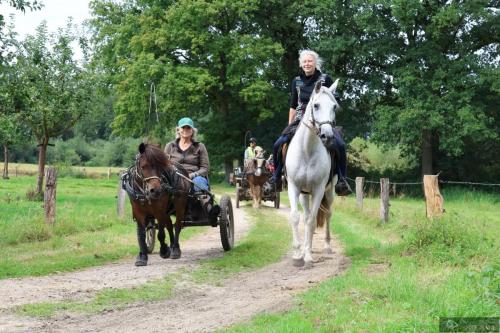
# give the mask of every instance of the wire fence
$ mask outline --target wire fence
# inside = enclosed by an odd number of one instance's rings
[[[444,184],[468,185],[475,186],[500,186],[500,184],[496,183],[487,183],[473,182],[459,181],[455,181],[439,180],[439,183]],[[421,181],[419,182],[390,182],[390,184],[395,185],[421,185],[424,183]],[[367,180],[365,178],[364,183],[367,183],[380,184],[380,179],[379,181]],[[347,177],[346,178],[354,183],[355,183],[355,179],[354,179]]]

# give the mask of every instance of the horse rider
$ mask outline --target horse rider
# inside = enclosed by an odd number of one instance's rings
[[[198,131],[194,126],[193,119],[186,117],[179,120],[176,129],[176,139],[168,143],[165,147],[164,151],[171,161],[178,163],[186,170],[193,184],[193,188],[194,192],[205,191],[209,191],[210,188],[208,179],[209,165],[209,160],[208,153],[204,144],[196,140]],[[218,205],[213,206],[217,209],[208,208],[209,216],[213,215],[217,216],[219,212]],[[209,202],[203,202],[204,205]]]
[[[333,84],[332,78],[327,74],[321,73],[322,60],[317,53],[311,50],[302,50],[299,55],[299,62],[301,69],[300,75],[293,79],[291,86],[291,95],[288,124],[289,123],[275,143],[273,148],[273,159],[275,163],[275,170],[269,182],[276,185],[279,190],[281,187],[281,174],[283,167],[284,161],[282,161],[281,150],[283,144],[290,142],[300,122],[313,91],[316,82],[321,81],[324,86],[329,87]],[[334,188],[337,195],[343,196],[351,194],[352,190],[346,180],[346,172],[347,164],[345,143],[339,131],[335,127],[333,128],[334,138],[331,145],[326,148],[335,155],[335,172],[338,176],[338,181]],[[339,95],[334,97],[339,101]]]
[[[255,158],[255,149],[257,145],[257,142],[255,138],[253,137],[251,137],[249,141],[249,145],[246,149],[244,153],[244,160]]]

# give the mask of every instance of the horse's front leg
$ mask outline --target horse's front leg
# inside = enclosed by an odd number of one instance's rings
[[[135,221],[136,219],[137,227],[137,237],[140,251],[136,259],[135,266],[145,266],[147,265],[148,257],[147,253],[148,253],[146,241],[146,235],[145,216],[134,216]]]
[[[258,204],[260,208],[260,206],[262,201],[263,193],[263,184],[262,184],[260,185],[259,186],[258,200]]]
[[[256,188],[257,185],[252,181],[249,181],[250,192],[252,200],[252,206],[253,208],[257,208],[256,197],[257,193]]]
[[[308,194],[299,194],[299,200],[301,205],[303,209],[304,232],[304,237],[302,247],[302,257],[305,258],[307,242],[307,235],[306,230],[308,226],[307,223],[308,219],[311,214],[310,207],[310,195]]]
[[[253,190],[254,191],[253,195],[254,201],[254,208],[260,208],[261,198],[261,187],[257,184],[258,185],[254,185]]]
[[[158,239],[160,243],[160,251],[159,253],[162,258],[169,258],[171,254],[171,251],[169,246],[165,242],[166,235],[165,234],[165,227],[167,227],[169,223],[170,225],[169,235],[171,232],[172,226],[172,222],[168,216],[162,216],[162,217],[158,222]],[[172,236],[170,240],[171,242],[169,243],[172,243]]]
[[[305,223],[304,250],[303,248],[304,254],[305,267],[309,268],[313,266],[312,247],[313,236],[316,225],[316,219],[317,215],[324,193],[323,191],[314,191],[311,198],[311,207],[309,215],[304,218]],[[318,188],[324,188],[324,184],[323,187]]]
[[[179,259],[181,256],[181,251],[179,242],[180,238],[180,235],[182,227],[182,220],[184,219],[186,207],[187,202],[185,198],[180,200],[180,198],[176,200],[175,205],[176,216],[175,231],[171,245],[171,259]]]
[[[292,226],[293,244],[293,255],[292,257],[294,266],[303,266],[304,264],[303,255],[300,250],[300,240],[299,235],[298,226],[300,219],[300,214],[298,210],[298,201],[300,192],[293,182],[288,183],[288,192],[290,204],[290,213],[289,222]]]

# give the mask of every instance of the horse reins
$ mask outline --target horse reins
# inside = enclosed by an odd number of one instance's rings
[[[314,117],[314,109],[313,111],[314,105],[314,100],[312,102],[307,104],[310,105],[311,111],[311,119],[308,120],[312,123],[311,124],[310,126],[305,120],[304,122],[304,116],[301,122],[318,136],[319,136],[320,132],[320,129],[322,125],[328,124],[332,126],[332,128],[334,128],[336,124],[335,120],[318,122]],[[318,94],[313,95],[313,99],[315,99]],[[327,95],[330,97],[329,93]]]
[[[149,204],[151,200],[147,194],[146,184],[153,179],[159,180],[161,184],[160,191],[175,195],[176,193],[187,192],[177,189],[177,184],[171,184],[176,183],[172,175],[167,174],[167,172],[163,171],[161,176],[155,176],[145,177],[140,170],[141,169],[139,164],[140,158],[138,154],[134,165],[128,168],[127,173],[122,175],[122,187],[132,199],[142,201],[148,200]],[[141,181],[142,185],[138,182]]]

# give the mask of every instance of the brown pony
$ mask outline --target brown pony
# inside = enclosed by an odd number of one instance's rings
[[[135,266],[146,266],[148,260],[146,240],[146,228],[148,220],[154,218],[158,223],[158,239],[161,245],[160,256],[166,258],[179,259],[181,254],[179,239],[187,203],[187,197],[190,186],[186,181],[177,175],[177,170],[170,163],[163,151],[154,145],[141,143],[139,147],[139,154],[137,154],[135,163],[122,178],[122,184],[129,196],[132,207],[133,217],[137,224],[137,235],[140,251],[135,262]],[[165,242],[165,226],[168,230],[170,241],[170,248]],[[175,231],[170,215],[174,210],[176,216]]]
[[[259,208],[261,203],[262,197],[262,186],[269,180],[270,175],[265,166],[266,161],[264,158],[264,153],[261,147],[256,147],[255,150],[256,156],[257,157],[245,160],[245,166],[244,171],[250,187],[250,192],[252,196],[254,208]]]

